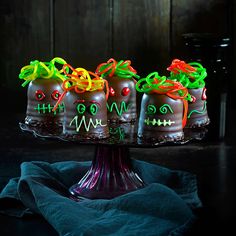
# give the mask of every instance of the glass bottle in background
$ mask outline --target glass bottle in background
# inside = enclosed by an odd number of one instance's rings
[[[226,130],[227,98],[228,88],[229,84],[230,68],[229,64],[230,62],[230,37],[218,36],[207,33],[187,33],[182,35],[184,43],[186,50],[186,58],[184,58],[187,62],[194,61],[200,62],[207,70],[208,75],[206,79],[207,94],[208,108],[209,116],[211,120],[211,127],[215,127],[211,131],[212,137],[217,137],[222,140],[225,136]]]

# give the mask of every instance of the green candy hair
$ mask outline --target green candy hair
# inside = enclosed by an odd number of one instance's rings
[[[22,85],[22,87],[24,87],[30,82],[38,78],[48,79],[55,78],[61,79],[63,82],[66,78],[66,77],[63,73],[62,67],[61,69],[58,69],[55,64],[57,63],[63,66],[66,62],[65,60],[59,57],[56,57],[51,60],[52,61],[47,62],[43,62],[36,60],[30,62],[30,65],[27,65],[22,68],[19,75],[19,78],[25,80]]]

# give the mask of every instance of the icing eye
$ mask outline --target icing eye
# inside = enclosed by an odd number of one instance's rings
[[[77,110],[79,114],[83,114],[85,112],[86,108],[87,107],[83,104],[78,104],[77,106]]]
[[[173,111],[169,104],[163,104],[159,109],[159,110],[162,114],[166,114],[168,111],[169,109],[169,112],[173,113]]]
[[[109,87],[109,96],[115,96],[115,90],[111,87]]]
[[[37,90],[35,93],[35,95],[36,99],[40,101],[44,99],[45,97],[45,95],[42,90]]]
[[[124,87],[122,90],[121,94],[124,96],[126,96],[130,93],[130,89],[128,87]]]
[[[148,105],[147,108],[146,114],[151,115],[156,113],[156,107],[153,105]]]
[[[51,96],[54,100],[58,100],[61,95],[58,90],[57,90],[53,91],[53,93],[51,95]]]
[[[98,105],[96,104],[92,104],[90,107],[90,112],[92,115],[96,115],[98,111]]]
[[[206,92],[206,88],[203,88],[202,96],[202,100],[206,100],[207,99]]]

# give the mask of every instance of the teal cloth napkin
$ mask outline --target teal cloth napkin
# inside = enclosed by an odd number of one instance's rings
[[[182,235],[191,225],[195,218],[193,209],[201,206],[201,202],[197,193],[197,184],[195,176],[187,172],[170,170],[160,166],[140,161],[132,160],[133,168],[145,182],[147,186],[143,188],[115,198],[108,200],[101,199],[97,200],[85,200],[78,202],[71,200],[68,196],[68,188],[80,179],[86,172],[90,166],[91,162],[76,162],[72,161],[52,163],[35,161],[29,162],[25,162],[21,164],[21,176],[10,180],[0,194],[0,213],[18,217],[22,217],[32,214],[40,214],[53,226],[60,236],[76,236],[85,235],[89,236],[110,235],[119,236],[138,235],[173,236]]]

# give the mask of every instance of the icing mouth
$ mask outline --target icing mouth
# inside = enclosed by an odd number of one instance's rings
[[[52,111],[54,107],[55,106],[53,106],[49,104],[44,104],[44,103],[42,104],[38,104],[36,108],[35,106],[34,110],[38,111],[38,113],[42,113],[44,114],[49,113],[53,113],[55,116],[57,113],[61,113],[64,112],[64,107],[65,109],[64,103],[58,105],[57,109],[54,111]]]
[[[130,107],[131,104],[128,104],[124,101],[123,100],[120,104],[120,108],[119,110],[118,106],[116,102],[114,102],[109,106],[108,102],[106,105],[107,105],[107,109],[110,113],[114,110],[115,110],[119,117],[120,116],[123,114],[123,113],[128,111]]]
[[[88,132],[89,132],[91,125],[93,128],[97,128],[99,126],[103,127],[108,125],[106,124],[102,124],[102,120],[101,119],[97,119],[93,120],[94,119],[90,118],[89,119],[86,123],[86,121],[84,114],[79,122],[78,121],[78,116],[75,116],[71,121],[69,125],[71,126],[74,122],[76,127],[76,132],[79,132],[82,125],[83,125],[87,133]]]
[[[175,121],[167,120],[163,119],[165,120],[155,119],[155,118],[152,120],[151,120],[148,118],[144,120],[144,123],[148,125],[159,126],[170,126],[175,123]]]
[[[204,101],[204,105],[202,109],[203,110],[193,110],[188,114],[187,118],[190,118],[193,113],[202,114],[206,111],[206,103],[208,102]]]

